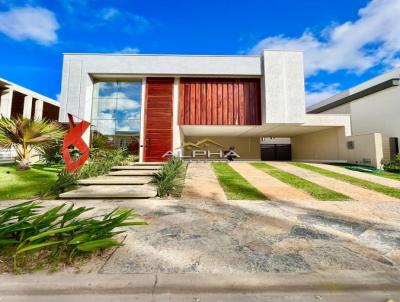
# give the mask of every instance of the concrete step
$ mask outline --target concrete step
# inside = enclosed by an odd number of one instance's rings
[[[149,176],[136,176],[130,177],[126,176],[126,177],[122,176],[118,177],[112,176],[98,176],[100,177],[95,177],[87,179],[79,180],[78,183],[80,185],[141,185],[146,184],[152,181],[153,178]]]
[[[143,166],[135,165],[133,166],[115,166],[110,169],[115,170],[159,170],[162,166],[159,165],[155,166],[156,165],[148,166]]]
[[[63,193],[60,196],[60,198],[65,199],[69,199],[73,198],[80,199],[123,199],[133,199],[150,198],[156,196],[156,187],[152,185],[139,185],[135,186],[129,185],[88,185],[69,192]]]
[[[8,164],[15,163],[15,158],[8,159],[4,158],[0,159],[0,164]]]
[[[117,171],[113,171],[108,173],[107,175],[110,176],[150,176],[154,175],[157,170],[121,170]]]
[[[128,166],[156,166],[163,165],[167,162],[132,162],[134,163],[129,163]]]

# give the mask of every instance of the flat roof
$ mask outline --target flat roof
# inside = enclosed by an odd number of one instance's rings
[[[339,93],[327,99],[321,101],[311,106],[307,107],[307,113],[319,113],[339,106],[374,93],[387,89],[391,87],[400,85],[400,67],[399,67],[392,70],[362,83],[349,89]]]
[[[32,96],[33,98],[38,99],[53,105],[60,107],[60,103],[57,101],[41,94],[26,88],[3,78],[0,78],[0,86],[10,87],[14,90],[23,94]]]

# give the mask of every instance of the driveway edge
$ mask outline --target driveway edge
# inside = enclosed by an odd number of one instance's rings
[[[237,274],[210,274],[196,273],[174,274],[67,274],[63,273],[23,275],[18,276],[10,275],[0,275],[0,295],[45,295],[88,294],[92,293],[101,294],[128,294],[195,293],[228,293],[236,292],[240,293],[269,292],[310,292],[314,291],[339,292],[349,291],[400,290],[400,272],[375,272],[342,271],[331,273],[277,273]]]

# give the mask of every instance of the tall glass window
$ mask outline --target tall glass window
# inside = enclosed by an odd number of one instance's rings
[[[118,147],[127,148],[132,154],[137,154],[139,146],[140,126],[141,100],[142,81],[105,81],[95,83],[93,95],[92,116],[92,146],[97,147],[118,148]]]

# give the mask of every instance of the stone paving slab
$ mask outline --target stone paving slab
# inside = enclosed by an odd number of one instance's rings
[[[79,180],[78,183],[80,185],[139,185],[146,184],[151,182],[153,178],[149,176],[138,176],[134,177],[124,176],[117,177],[113,176],[98,176],[100,177],[96,177],[87,179]]]
[[[317,202],[313,201],[247,201],[243,200],[227,201],[178,200],[166,199],[138,199],[100,200],[59,200],[45,201],[41,204],[45,207],[74,202],[76,206],[95,207],[89,215],[101,215],[109,212],[116,207],[123,208],[132,208],[138,213],[143,215],[137,219],[149,221],[149,225],[126,227],[127,235],[124,246],[116,250],[99,271],[104,274],[144,273],[148,274],[171,273],[181,274],[185,277],[184,273],[237,274],[242,277],[246,273],[296,273],[300,275],[310,272],[336,272],[343,269],[348,270],[347,276],[357,275],[361,271],[387,272],[386,276],[400,271],[400,258],[398,254],[400,247],[400,203],[388,201],[383,203],[350,201]],[[1,205],[9,206],[17,201],[4,201]]]
[[[184,186],[182,193],[182,199],[192,199],[215,200],[225,200],[227,199],[223,190],[219,183],[217,178],[213,171],[211,164],[207,163],[189,163],[187,169]]]
[[[357,171],[350,170],[343,167],[326,164],[312,163],[308,163],[308,164],[321,168],[335,172],[351,176],[372,182],[383,185],[400,189],[400,181],[379,176],[369,173]]]
[[[390,252],[398,249],[393,245],[388,250],[389,243],[396,245],[398,234],[391,238],[381,236],[390,231],[400,230],[400,223],[394,228],[381,224],[370,223],[318,211],[311,208],[301,208],[293,204],[271,201],[211,201],[189,200],[154,200],[145,202],[132,203],[132,207],[143,215],[143,219],[149,222],[147,226],[131,228],[125,241],[125,245],[117,250],[103,267],[101,272],[114,274],[119,273],[205,273],[220,274],[275,272],[279,273],[346,270],[359,271],[399,271],[400,259],[389,258]],[[372,241],[364,235],[375,232],[377,240]],[[354,233],[351,225],[360,225]]]
[[[397,200],[397,199],[377,192],[359,187],[346,182],[342,181],[329,177],[320,174],[309,170],[297,167],[287,162],[269,162],[267,163],[277,168],[293,174],[315,183],[319,185],[335,191],[346,195],[355,200],[362,201],[372,201],[379,202],[392,200],[390,201]]]
[[[78,188],[78,189],[61,194],[59,198],[69,198],[67,199],[76,198],[88,199],[105,198],[119,199],[124,198],[150,198],[156,196],[156,188],[151,185],[91,185]]]
[[[163,165],[167,162],[132,162],[134,163],[129,163],[128,166],[158,166]]]
[[[112,176],[150,176],[154,175],[157,170],[121,170],[117,171],[113,171],[108,173],[107,175]]]
[[[251,184],[264,194],[269,197],[273,200],[303,200],[316,201],[313,197],[308,194],[289,185],[283,182],[254,167],[247,163],[230,163],[231,166],[239,173]]]
[[[115,170],[151,170],[158,170],[163,167],[159,165],[135,165],[131,166],[114,166],[110,169]]]

